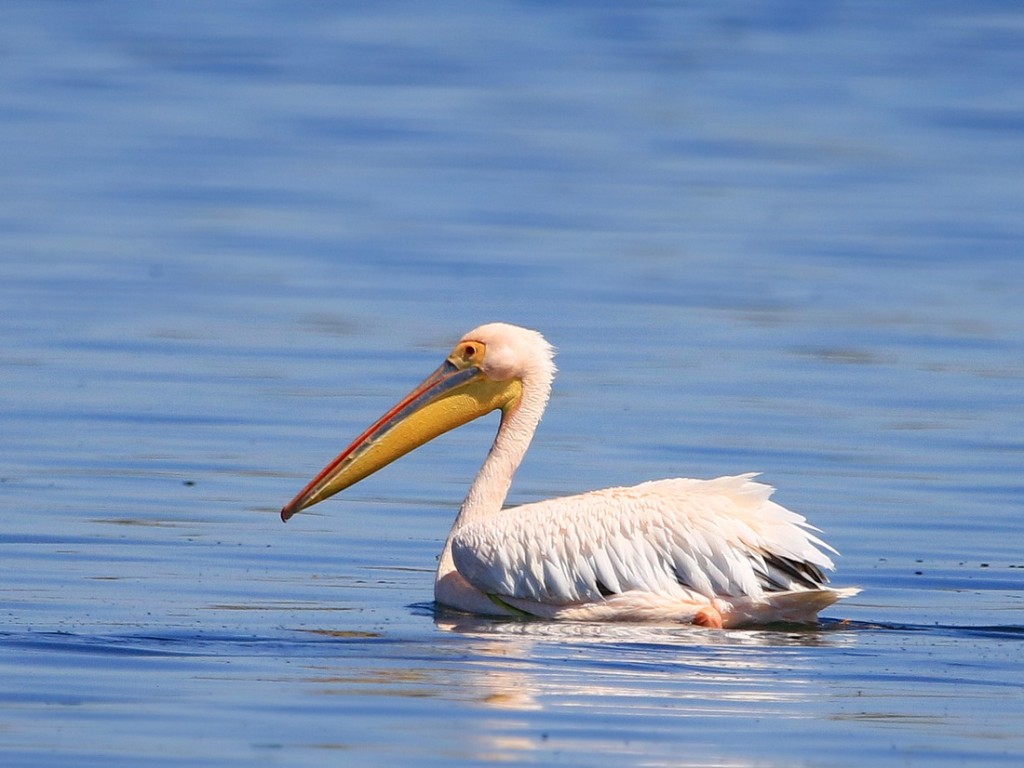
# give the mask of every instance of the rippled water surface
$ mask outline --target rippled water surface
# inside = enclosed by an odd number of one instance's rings
[[[0,761],[9,766],[180,766],[481,764],[790,766],[1019,764],[1024,758],[1024,265],[1024,13],[1016,3],[790,4],[442,4],[98,3],[7,2],[0,11],[0,420],[4,449],[0,456]],[[510,496],[513,503],[653,478],[759,471],[843,553],[834,583],[864,588],[813,629],[715,632],[682,627],[497,622],[436,613],[430,601],[436,553],[495,427],[489,419],[449,435],[282,527],[277,510],[351,438],[433,368],[462,331],[496,318],[539,328],[559,347],[559,377],[550,410]]]

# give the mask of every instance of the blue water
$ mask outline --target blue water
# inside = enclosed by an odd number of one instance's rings
[[[475,764],[803,766],[1017,764],[1024,759],[1024,438],[1024,100],[1024,12],[1015,3],[691,4],[441,4],[97,3],[6,2],[0,10],[0,485],[0,761],[13,766]],[[344,444],[437,365],[461,332],[492,319],[539,328],[559,349],[556,394],[509,500],[514,503],[654,478],[759,471],[842,552],[834,583],[863,587],[812,631],[711,632],[689,628],[498,622],[435,614],[431,602],[434,559],[495,426],[487,420],[451,434],[282,527],[276,512]]]

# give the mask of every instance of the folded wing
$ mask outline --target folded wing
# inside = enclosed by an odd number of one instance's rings
[[[771,593],[824,589],[827,581],[823,571],[833,568],[828,545],[821,541],[804,518],[769,500],[773,488],[753,480],[754,474],[708,480],[674,479],[650,482],[627,488],[613,488],[504,510],[501,514],[460,528],[453,534],[452,553],[457,570],[474,586],[489,595],[553,605],[573,605],[602,601],[615,595],[637,592],[689,600],[741,597],[756,600]]]

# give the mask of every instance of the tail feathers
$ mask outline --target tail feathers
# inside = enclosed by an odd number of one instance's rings
[[[731,627],[779,622],[784,623],[812,623],[816,621],[818,612],[826,608],[841,599],[854,596],[862,590],[853,586],[849,588],[827,588],[768,593],[759,600],[732,602],[731,609],[725,617],[725,626]]]

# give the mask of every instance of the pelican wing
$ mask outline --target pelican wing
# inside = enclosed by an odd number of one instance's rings
[[[669,479],[626,488],[614,488],[506,509],[497,515],[463,525],[452,535],[452,553],[456,568],[473,586],[487,594],[556,605],[596,602],[617,594],[635,591],[691,599],[739,596],[758,599],[765,593],[820,589],[827,581],[822,571],[834,567],[825,550],[832,550],[813,534],[804,518],[770,501],[772,487],[756,482],[751,474],[712,480]]]

